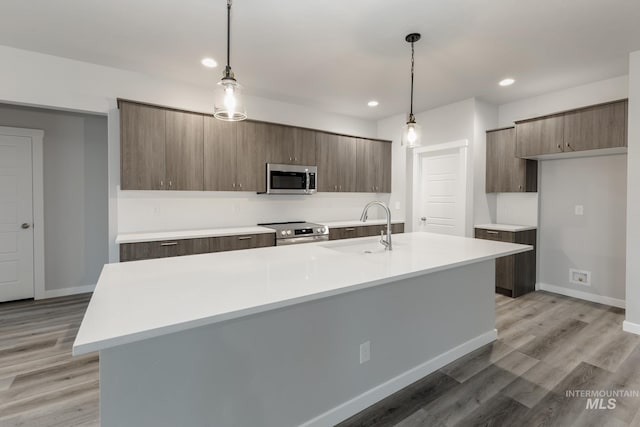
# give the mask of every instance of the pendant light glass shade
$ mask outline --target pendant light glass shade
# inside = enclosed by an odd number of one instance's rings
[[[230,43],[231,33],[230,29],[231,21],[231,12],[232,0],[227,0],[227,64],[223,72],[223,76],[218,85],[217,93],[214,102],[214,118],[225,121],[239,121],[247,119],[247,115],[241,92],[241,88],[235,78],[230,65]]]
[[[421,35],[417,33],[412,33],[406,36],[405,40],[411,44],[411,91],[409,121],[403,126],[401,140],[401,145],[410,148],[421,146],[421,127],[416,122],[413,113],[413,100],[414,78],[414,43],[418,41],[421,37]]]
[[[234,78],[224,78],[218,83],[219,89],[218,87],[214,107],[214,117],[220,120],[227,121],[239,121],[244,120],[248,117],[246,111],[241,93],[241,87]]]
[[[422,135],[421,126],[414,121],[411,120],[404,125],[402,130],[401,145],[408,148],[412,148],[417,147],[421,145],[421,139]]]

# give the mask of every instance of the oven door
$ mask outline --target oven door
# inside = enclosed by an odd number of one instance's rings
[[[313,166],[305,166],[274,164],[267,164],[267,194],[313,194],[316,190],[316,174],[317,168]]]
[[[290,238],[276,239],[276,246],[292,245],[297,244],[318,242],[329,241],[329,235],[315,235],[317,236],[312,236],[296,237]]]

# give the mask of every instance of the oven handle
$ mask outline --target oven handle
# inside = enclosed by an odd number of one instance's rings
[[[308,236],[291,238],[277,239],[276,242],[276,246],[280,246],[297,244],[308,243],[328,241],[330,237],[327,235],[323,235],[319,236]]]

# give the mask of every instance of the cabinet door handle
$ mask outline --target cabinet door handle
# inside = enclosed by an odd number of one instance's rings
[[[242,184],[240,184],[242,183],[238,184],[239,188],[242,188]]]
[[[236,188],[236,183],[233,183],[232,186],[234,188]]]
[[[179,243],[175,241],[173,242],[163,242],[159,244],[162,246],[174,246],[178,244]]]
[[[169,184],[169,188],[173,187],[172,186],[172,182],[170,179]]]
[[[497,235],[500,233],[497,231],[487,230],[487,234]]]
[[[519,189],[522,190],[523,188],[523,186],[521,185],[519,185]]]
[[[161,189],[164,188],[164,182],[162,179],[160,182],[160,187]]]
[[[248,240],[252,239],[253,236],[241,236],[243,237],[238,237],[238,240]]]
[[[345,231],[355,231],[355,228],[345,228]]]
[[[289,161],[292,161],[292,157],[289,157]]]
[[[567,145],[567,147],[573,151],[574,151],[576,150],[572,147],[571,147],[570,143],[565,144]]]
[[[564,150],[561,145],[562,144],[559,144],[557,145],[558,149],[559,149],[564,152]]]
[[[296,157],[294,157],[294,161],[298,161],[298,158]]]

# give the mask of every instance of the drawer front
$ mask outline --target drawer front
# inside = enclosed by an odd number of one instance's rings
[[[233,236],[229,236],[215,237],[210,239],[210,252],[218,252],[239,250],[256,248],[261,247],[275,246],[275,233],[261,233],[259,234],[253,234]]]
[[[483,229],[475,228],[475,237],[479,239],[499,241],[513,243],[515,242],[515,233],[513,232],[492,230]]]
[[[209,252],[209,239],[204,238],[202,239],[185,239],[150,242],[140,242],[124,244],[120,245],[120,262],[160,258],[198,254]]]
[[[379,236],[381,231],[386,232],[386,224],[382,225],[371,225],[347,227],[342,227],[330,228],[329,235],[330,240],[336,240],[354,238],[358,237]],[[399,224],[392,224],[392,233],[404,233],[404,222]]]
[[[360,237],[367,237],[367,227],[359,226],[355,226],[353,227],[346,227],[330,228],[329,233],[329,240],[337,240],[353,238]]]
[[[392,233],[404,233],[404,223],[398,223],[396,224],[392,224],[391,229],[392,227]]]

